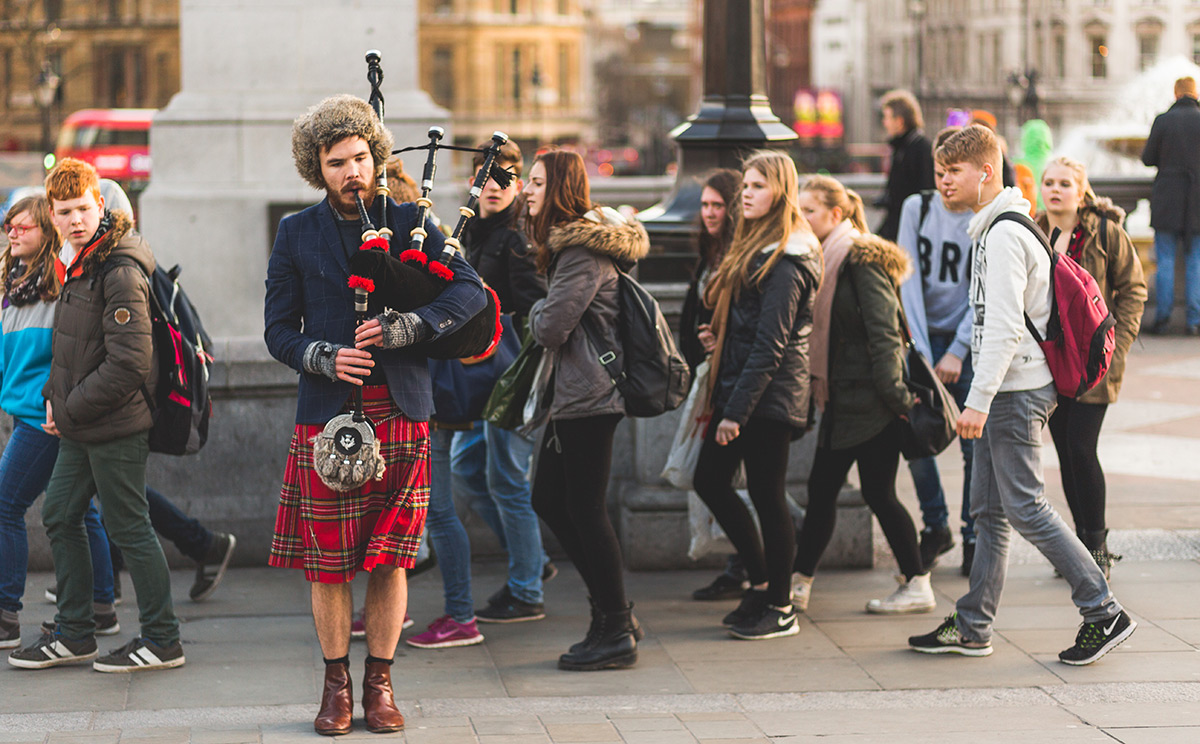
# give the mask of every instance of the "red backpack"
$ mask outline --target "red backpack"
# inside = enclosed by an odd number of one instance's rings
[[[1028,315],[1024,315],[1026,326],[1044,352],[1058,392],[1065,397],[1077,398],[1096,386],[1108,371],[1115,347],[1115,319],[1109,311],[1095,278],[1068,256],[1057,254],[1038,225],[1025,214],[1007,211],[1002,213],[993,221],[992,226],[1002,220],[1010,220],[1025,226],[1034,233],[1050,255],[1051,279],[1051,310],[1045,338],[1037,331]]]

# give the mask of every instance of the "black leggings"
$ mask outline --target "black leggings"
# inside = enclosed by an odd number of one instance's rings
[[[619,612],[627,607],[621,550],[606,507],[614,434],[622,415],[612,414],[593,417],[550,421],[545,431],[532,492],[532,502],[535,510],[551,529],[581,575],[594,602],[603,612]]]
[[[739,436],[723,447],[715,443],[716,422],[721,420],[721,413],[715,411],[703,445],[694,477],[694,488],[732,542],[745,564],[751,584],[768,583],[768,601],[775,606],[786,606],[790,601],[791,586],[790,577],[795,550],[795,532],[786,501],[785,482],[792,427],[785,422],[751,419],[740,429]],[[747,507],[732,486],[733,479],[743,459],[745,463],[747,486],[762,529],[761,538]]]
[[[863,499],[878,519],[902,573],[909,579],[923,572],[914,524],[908,512],[897,497],[895,488],[900,446],[899,425],[897,420],[870,440],[846,449],[817,448],[808,484],[808,505],[804,522],[799,536],[795,570],[807,576],[813,576],[820,559],[832,536],[836,522],[837,500],[851,466],[857,461]]]
[[[1108,404],[1091,404],[1059,396],[1057,407],[1049,420],[1049,426],[1059,459],[1062,484],[1077,532],[1089,549],[1097,549],[1103,538],[1100,534],[1106,529],[1106,482],[1097,454],[1098,439]],[[1092,533],[1095,539],[1090,540],[1087,533]]]

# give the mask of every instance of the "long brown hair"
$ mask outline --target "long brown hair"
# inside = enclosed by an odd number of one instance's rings
[[[741,187],[741,174],[732,169],[724,168],[711,172],[704,182],[703,187],[710,188],[717,192],[725,202],[726,213],[719,237],[708,234],[698,213],[699,230],[698,249],[701,260],[711,271],[720,259],[732,241],[738,210],[736,203]]]
[[[537,216],[525,216],[525,232],[537,248],[536,261],[539,271],[545,272],[552,259],[547,244],[550,230],[558,225],[582,218],[593,206],[590,199],[590,187],[583,158],[575,152],[552,149],[535,156],[534,163],[542,162],[546,175],[545,197]]]
[[[51,219],[51,211],[47,198],[42,195],[34,195],[18,200],[4,217],[4,224],[8,225],[11,219],[24,212],[28,212],[34,223],[42,232],[42,243],[36,255],[26,262],[23,274],[14,280],[16,285],[37,277],[41,299],[47,302],[55,300],[59,295],[61,288],[61,281],[55,268],[55,264],[62,241]],[[7,243],[0,255],[0,278],[7,277],[16,260],[11,254],[11,243]]]
[[[866,222],[864,205],[862,199],[854,190],[847,188],[839,181],[829,176],[819,175],[814,175],[807,178],[801,190],[803,192],[812,192],[816,194],[826,209],[840,208],[845,219],[849,220],[856,229],[865,234],[871,232]]]
[[[767,213],[762,218],[748,219],[743,216],[738,221],[730,247],[710,282],[705,295],[706,306],[715,307],[719,296],[727,292],[735,302],[741,291],[752,283],[758,286],[782,257],[791,234],[801,231],[811,233],[811,228],[801,212],[798,203],[798,174],[793,160],[786,154],[773,151],[761,151],[750,156],[743,164],[742,175],[752,169],[763,175],[772,194],[772,203]],[[748,269],[756,255],[764,248],[773,243],[779,244],[758,270],[751,276]]]

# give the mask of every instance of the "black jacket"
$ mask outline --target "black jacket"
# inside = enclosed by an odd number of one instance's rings
[[[687,290],[680,313],[680,350],[694,376],[696,368],[707,356],[699,337],[699,325],[711,323],[712,310],[706,307],[700,293],[700,282],[708,270],[707,263],[701,258]]]
[[[722,417],[744,425],[751,417],[788,423],[800,432],[809,426],[810,401],[808,344],[812,329],[813,300],[822,271],[821,255],[814,237],[807,233],[791,237],[784,257],[779,261],[757,289],[752,286],[742,291],[739,298],[731,304],[718,376],[713,392],[713,409]],[[750,276],[770,254],[765,249],[751,263]]]
[[[892,151],[891,164],[885,189],[884,204],[887,210],[885,218],[878,231],[878,235],[892,241],[897,238],[902,205],[906,197],[926,189],[933,189],[935,185],[931,141],[918,129],[912,129],[906,133],[892,138],[889,142]]]
[[[1169,110],[1155,117],[1143,151],[1142,160],[1146,165],[1158,168],[1151,195],[1151,225],[1156,231],[1200,235],[1200,137],[1200,103],[1197,99],[1185,96],[1178,99]]]
[[[514,227],[516,204],[515,200],[506,210],[487,218],[477,218],[468,223],[462,241],[467,260],[485,282],[496,291],[502,312],[512,314],[520,318],[527,316],[534,302],[546,296],[547,288],[545,278],[537,272],[533,254],[524,235]]]

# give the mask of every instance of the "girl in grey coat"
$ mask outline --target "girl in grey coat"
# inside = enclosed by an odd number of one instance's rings
[[[615,211],[592,206],[583,158],[573,152],[549,151],[535,159],[525,191],[528,214],[526,233],[536,246],[538,268],[548,274],[548,294],[531,307],[529,322],[533,336],[554,360],[554,371],[548,386],[549,418],[535,476],[532,499],[535,510],[550,527],[584,579],[592,605],[592,624],[585,639],[559,658],[559,669],[580,670],[627,667],[636,663],[639,630],[625,595],[621,551],[605,505],[615,429],[624,414],[624,402],[583,325],[586,321],[597,332],[608,349],[621,349],[617,331],[618,265],[626,269],[648,252],[649,240],[642,226],[628,223]]]

